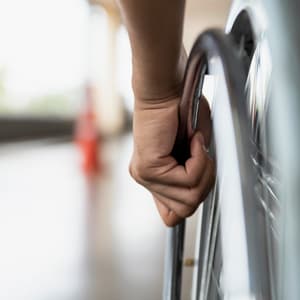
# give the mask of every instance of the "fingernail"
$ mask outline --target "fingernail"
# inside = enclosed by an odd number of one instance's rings
[[[209,153],[208,147],[207,149],[206,147],[203,143],[202,147],[205,152]]]

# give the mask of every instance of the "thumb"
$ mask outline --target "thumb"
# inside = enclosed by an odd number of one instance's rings
[[[197,129],[200,130],[204,138],[206,147],[208,147],[210,143],[212,132],[212,125],[210,108],[208,102],[205,97],[202,97],[202,99],[200,103],[199,116],[199,122],[197,125]]]

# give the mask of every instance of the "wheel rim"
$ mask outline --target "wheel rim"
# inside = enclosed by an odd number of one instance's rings
[[[208,263],[202,275],[202,280],[199,299],[225,299],[230,297],[230,299],[252,299],[252,291],[251,293],[247,241],[247,237],[243,204],[245,200],[243,196],[239,162],[236,141],[236,136],[227,86],[224,72],[221,60],[216,56],[209,57],[209,72],[214,78],[215,92],[212,105],[212,115],[217,167],[217,184],[211,200],[214,214],[210,230],[211,237],[207,255]],[[216,251],[221,254],[221,262],[215,263],[220,257],[215,257]]]
[[[270,299],[269,283],[266,279],[267,270],[265,232],[261,232],[265,221],[262,211],[258,211],[254,190],[255,179],[251,157],[253,146],[250,142],[251,137],[250,120],[246,110],[246,99],[244,91],[245,81],[240,81],[237,85],[235,79],[242,75],[242,68],[237,67],[240,63],[232,43],[229,48],[215,49],[208,41],[207,57],[209,73],[214,76],[215,93],[213,98],[212,111],[217,167],[217,185],[215,194],[217,198],[213,198],[204,205],[201,233],[205,240],[200,243],[200,249],[196,256],[199,261],[198,267],[195,272],[200,271],[200,275],[196,274],[197,278],[193,294],[195,299]],[[230,64],[237,64],[235,68]],[[232,59],[228,58],[232,55]]]

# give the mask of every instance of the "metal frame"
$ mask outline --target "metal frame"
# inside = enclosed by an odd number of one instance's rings
[[[181,283],[182,275],[183,255],[184,247],[185,225],[185,221],[184,221],[173,228],[169,228],[167,234],[167,241],[165,259],[165,267],[164,282],[163,299],[166,300],[179,300],[181,296]]]
[[[245,95],[244,90],[246,79],[246,75],[237,51],[230,37],[217,30],[210,30],[199,36],[194,45],[188,61],[185,77],[185,83],[180,111],[181,130],[178,135],[178,142],[186,142],[193,131],[198,120],[197,114],[198,103],[201,99],[203,79],[206,70],[210,68],[209,61],[217,57],[221,60],[223,66],[224,74],[229,95],[235,140],[239,142],[237,153],[241,183],[242,203],[238,204],[245,210],[239,226],[243,228],[241,232],[243,237],[236,243],[247,243],[240,248],[245,250],[243,256],[248,260],[246,264],[248,274],[243,280],[249,280],[247,289],[243,292],[243,299],[250,299],[254,295],[263,295],[264,299],[269,299],[269,288],[268,283],[265,279],[267,273],[266,258],[264,254],[266,253],[265,236],[260,230],[264,225],[264,218],[257,211],[256,203],[252,201],[255,197],[253,189],[254,183],[254,174],[250,159],[252,148],[250,141],[251,131],[245,104]],[[219,212],[220,208],[222,217],[222,209],[213,197],[211,203],[207,202],[204,206],[201,234],[204,239],[200,245],[198,267],[201,272],[197,281],[195,299],[207,300],[209,285],[208,277],[211,269],[214,253],[214,246],[216,242],[216,236],[218,229]],[[180,300],[180,293],[171,292],[180,288],[173,285],[181,285],[181,268],[176,267],[179,261],[174,260],[172,266],[166,265],[171,272],[166,272],[164,300]],[[176,249],[168,247],[167,257],[176,257]],[[178,243],[182,245],[183,241],[172,241],[172,245]],[[176,235],[174,230],[173,236],[180,239],[180,235]],[[229,270],[230,276],[238,276]],[[177,257],[182,265],[182,257]],[[234,286],[234,281],[232,281],[230,291]],[[262,248],[257,249],[258,243]],[[171,295],[168,299],[165,295]]]
[[[273,71],[273,98],[274,106],[272,124],[272,139],[279,161],[280,170],[283,180],[280,192],[280,198],[283,204],[282,211],[280,218],[280,249],[279,258],[280,264],[279,273],[278,298],[283,299],[296,300],[300,299],[300,287],[299,283],[300,273],[300,236],[299,232],[300,224],[300,203],[299,199],[300,191],[300,161],[299,157],[300,137],[299,133],[300,127],[300,103],[299,99],[300,89],[299,81],[300,75],[300,60],[299,56],[300,50],[299,20],[300,2],[293,0],[264,0],[270,22],[271,30],[269,31],[268,36],[272,51],[272,60],[277,63]]]
[[[275,108],[272,114],[282,122],[271,121],[273,133],[281,136],[279,144],[276,135],[273,141],[280,160],[284,181],[281,190],[281,197],[284,201],[283,212],[281,216],[281,224],[280,239],[281,245],[280,268],[281,279],[278,289],[279,299],[300,299],[300,287],[297,281],[300,275],[300,239],[297,231],[300,226],[298,216],[300,209],[298,198],[300,193],[299,189],[300,173],[298,149],[300,145],[299,127],[300,102],[298,98],[299,92],[299,84],[297,80],[300,76],[299,65],[300,37],[296,29],[298,24],[298,18],[296,14],[300,8],[298,2],[290,0],[284,2],[268,0],[266,2],[269,9],[268,17],[277,21],[269,36],[272,50],[273,61],[279,62],[275,71]],[[258,196],[253,194],[254,179],[251,171],[250,153],[254,151],[251,144],[247,138],[251,135],[251,129],[247,127],[251,122],[247,121],[248,116],[243,103],[243,89],[245,85],[245,77],[240,67],[236,67],[237,56],[228,38],[223,36],[220,32],[212,31],[202,34],[196,41],[188,63],[183,101],[181,105],[180,118],[182,122],[181,142],[186,141],[189,134],[195,126],[195,121],[192,125],[187,123],[192,114],[192,120],[196,120],[198,103],[191,103],[191,92],[198,95],[192,99],[200,99],[202,82],[197,79],[209,56],[218,55],[222,61],[228,86],[230,87],[232,111],[235,133],[241,141],[241,147],[237,150],[242,174],[247,174],[246,179],[242,178],[243,192],[248,200],[244,202],[245,220],[248,254],[251,293],[247,299],[273,299],[275,294],[274,289],[266,278],[270,275],[268,266],[270,262],[266,256],[270,242],[266,232],[260,229],[266,226],[265,216],[261,212],[261,208],[256,207],[259,201],[248,201]],[[200,245],[198,267],[201,273],[196,281],[197,285],[194,294],[194,299],[206,299],[208,286],[205,278],[209,272],[212,254],[210,250],[215,242],[217,219],[214,212],[219,210],[218,205],[214,205],[213,201],[204,203],[201,235],[204,239]],[[255,34],[261,37],[260,25],[263,31],[268,25],[261,9],[261,1],[248,1],[235,1],[236,5],[233,8],[227,28],[228,33],[231,29],[234,21],[241,8],[260,19],[262,23],[254,27]],[[172,291],[177,289],[177,293],[164,293],[170,297],[164,299],[179,300],[180,296],[182,257],[182,252],[176,263],[172,258],[172,267],[166,266],[172,272],[167,272],[166,281],[170,283],[166,288]],[[174,228],[172,236],[179,240],[171,242],[173,246],[179,243],[183,245],[182,236],[176,234]],[[176,257],[176,250],[168,246],[167,257]],[[289,54],[289,59],[283,59],[284,48]],[[281,100],[288,96],[289,101],[287,106]],[[278,40],[278,33],[284,40]],[[282,73],[290,75],[282,77]],[[181,267],[177,268],[180,261]]]
[[[185,84],[182,99],[180,106],[180,130],[176,141],[181,144],[186,142],[193,131],[198,121],[198,115],[197,111],[202,93],[202,89],[203,79],[207,69],[207,56],[210,52],[217,53],[225,62],[226,68],[228,65],[227,74],[228,80],[227,84],[232,88],[230,89],[242,97],[243,95],[243,88],[245,81],[245,77],[242,72],[236,64],[237,59],[233,50],[232,45],[228,37],[221,32],[216,30],[211,30],[201,35],[197,40],[193,48],[188,61],[185,77]],[[182,264],[182,256],[178,256],[174,247],[178,243],[183,245],[183,241],[177,241],[184,236],[179,234],[178,228],[175,228],[171,234],[175,239],[169,237],[166,257],[168,262],[172,261],[172,264],[166,263],[164,296],[164,300],[170,299],[175,300],[180,299],[179,287],[173,285],[181,285],[181,268],[183,267],[178,268],[178,264]],[[180,153],[176,153],[177,157],[184,157],[188,151],[184,150]],[[212,221],[213,209],[208,218]],[[232,74],[238,74],[238,76],[232,77]],[[209,233],[206,237],[210,240]],[[203,219],[207,218],[204,213]],[[177,261],[173,259],[177,257]],[[201,275],[203,279],[204,274]]]

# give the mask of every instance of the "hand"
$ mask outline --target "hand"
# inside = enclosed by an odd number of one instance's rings
[[[167,226],[174,226],[180,222],[185,218],[193,214],[201,202],[205,199],[211,188],[214,182],[215,176],[215,169],[213,160],[209,156],[205,147],[209,143],[211,127],[209,107],[205,99],[202,102],[200,110],[200,117],[201,123],[200,130],[193,135],[190,141],[190,152],[191,156],[186,161],[184,166],[179,164],[171,154],[174,146],[178,128],[178,112],[180,97],[176,95],[167,99],[140,101],[136,99],[135,105],[133,131],[134,133],[134,151],[130,166],[130,172],[133,178],[139,183],[145,187],[152,193],[159,212],[163,220]]]

